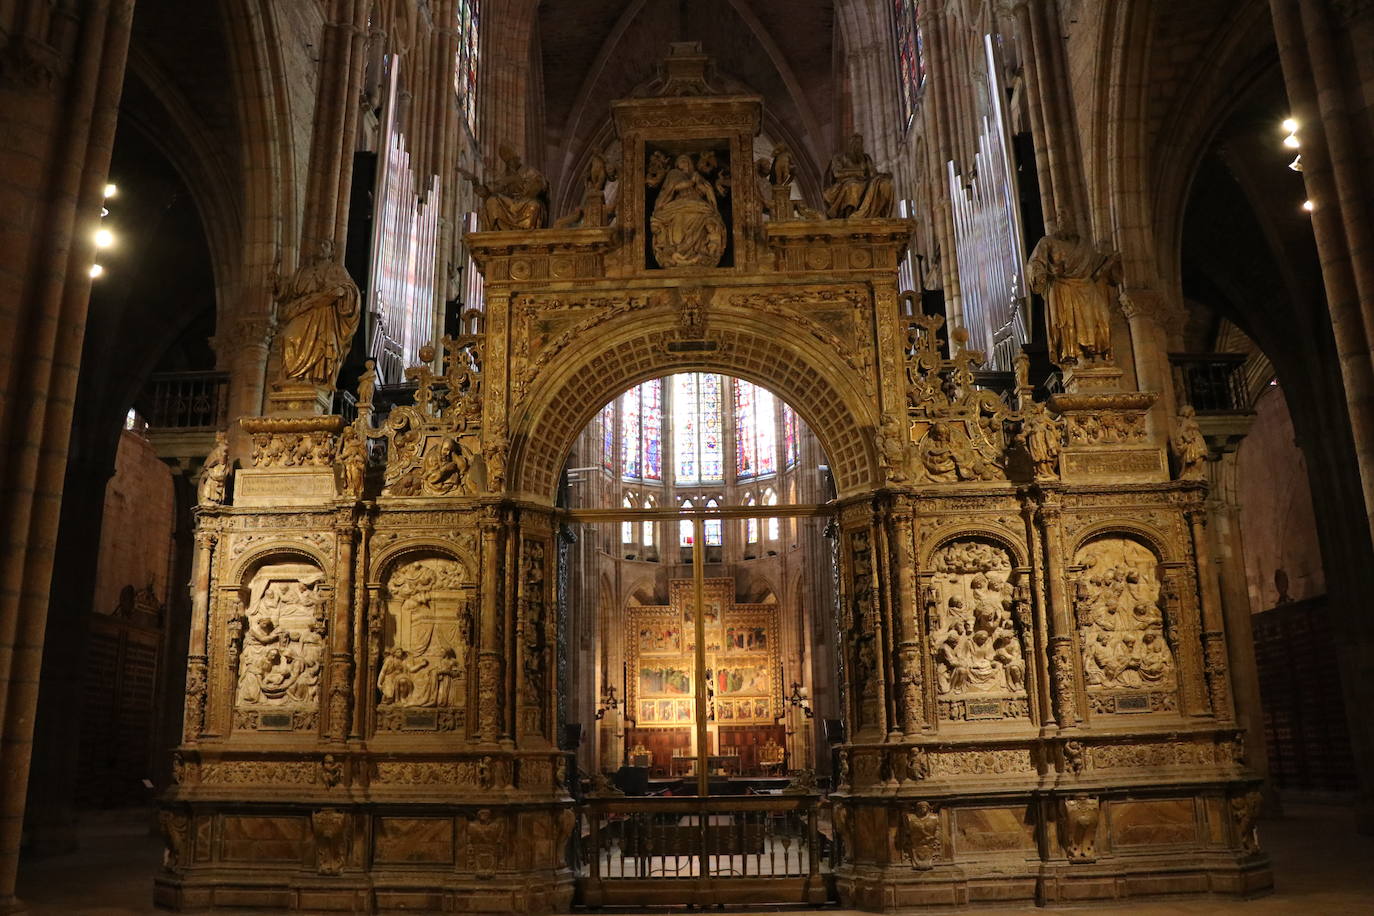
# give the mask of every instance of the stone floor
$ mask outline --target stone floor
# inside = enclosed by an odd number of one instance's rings
[[[1242,914],[1246,916],[1313,916],[1374,913],[1374,838],[1355,835],[1350,809],[1337,806],[1289,804],[1284,818],[1260,822],[1261,842],[1272,854],[1277,885],[1274,894],[1248,901],[1229,901],[1212,898],[1173,899],[1108,907],[1098,904],[1072,910],[1151,916],[1183,914]],[[148,833],[151,817],[141,811],[92,819],[84,828],[83,848],[73,854],[28,862],[21,868],[20,892],[33,914],[79,914],[83,916],[124,916],[157,912],[150,904],[151,878],[161,858],[161,842]],[[1069,909],[1024,907],[997,910],[979,909],[977,913],[1051,913]]]

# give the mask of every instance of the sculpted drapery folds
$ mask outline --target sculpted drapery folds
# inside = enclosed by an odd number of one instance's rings
[[[826,185],[823,191],[827,217],[831,219],[855,218],[859,219],[890,217],[893,203],[893,183],[891,174],[877,172],[871,156],[864,151],[862,135],[856,133],[850,137],[845,150],[832,157],[826,172]]]
[[[708,151],[695,157],[686,153],[678,155],[669,168],[668,157],[660,151],[652,154],[646,178],[647,187],[658,189],[650,222],[651,236],[655,258],[662,267],[702,266],[713,267],[719,264],[726,246],[727,228],[719,210],[718,199],[726,190],[723,177],[718,172],[715,155]]]
[[[531,230],[544,228],[547,212],[548,183],[543,174],[533,167],[524,165],[518,154],[508,144],[502,144],[497,151],[505,167],[501,176],[488,182],[481,182],[471,172],[459,170],[473,185],[474,191],[481,200],[482,229],[487,230]]]
[[[1047,326],[1051,360],[1062,368],[1111,360],[1110,306],[1111,290],[1121,283],[1121,259],[1119,253],[1102,250],[1072,234],[1045,236],[1036,246],[1027,265],[1027,279],[1031,290],[1045,297],[1047,308]]]
[[[217,432],[216,443],[204,463],[198,489],[198,502],[202,505],[222,505],[226,497],[226,487],[230,472],[227,437],[225,432]]]
[[[299,269],[283,291],[281,313],[283,343],[281,373],[285,380],[332,386],[358,325],[360,313],[360,294],[357,286],[342,264],[334,258],[333,243],[326,240],[320,244],[319,252],[313,261]]]

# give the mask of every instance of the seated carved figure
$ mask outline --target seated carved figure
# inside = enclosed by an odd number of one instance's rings
[[[893,183],[891,174],[877,172],[871,156],[864,151],[862,135],[857,133],[850,136],[846,149],[832,157],[826,173],[826,186],[823,191],[827,217],[831,219],[855,218],[860,219],[890,217],[893,201]]]
[[[524,165],[518,154],[509,145],[503,144],[497,150],[505,168],[501,176],[484,184],[471,173],[459,170],[472,183],[475,192],[482,200],[481,211],[483,228],[489,230],[530,230],[544,228],[548,182],[540,172],[532,167]]]

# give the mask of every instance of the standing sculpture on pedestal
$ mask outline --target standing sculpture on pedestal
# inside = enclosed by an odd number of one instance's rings
[[[332,240],[320,242],[319,252],[312,262],[301,267],[286,286],[281,311],[283,349],[282,353],[281,375],[284,380],[332,386],[341,363],[350,346],[359,321],[360,294],[357,286],[342,264],[335,260]]]
[[[1198,479],[1205,476],[1204,463],[1209,453],[1209,448],[1197,422],[1194,408],[1190,405],[1186,405],[1180,409],[1170,444],[1178,463],[1178,478]]]
[[[199,484],[198,501],[200,505],[221,505],[225,502],[226,492],[226,485],[230,470],[226,432],[217,432],[215,445],[205,460]]]
[[[1027,278],[1030,289],[1046,298],[1046,316],[1051,360],[1061,368],[1110,361],[1112,357],[1109,305],[1112,287],[1121,283],[1121,261],[1119,253],[1100,250],[1071,232],[1061,236],[1045,236],[1036,246],[1027,265]]]
[[[862,134],[851,135],[846,149],[832,158],[828,166],[823,194],[827,217],[831,219],[853,218],[864,219],[890,217],[893,201],[893,183],[891,173],[878,173],[871,156],[864,151]]]

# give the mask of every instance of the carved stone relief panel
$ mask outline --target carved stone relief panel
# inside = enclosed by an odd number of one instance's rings
[[[1026,680],[1030,643],[1029,620],[1018,622],[1014,610],[1013,561],[1006,549],[991,542],[969,538],[957,540],[936,550],[931,559],[933,571],[927,593],[927,624],[934,665],[940,719],[951,720],[1018,718],[1029,716]]]
[[[234,726],[243,729],[289,730],[313,728],[318,707],[327,613],[323,571],[308,563],[279,563],[260,566],[242,592],[242,613],[230,614],[229,660],[235,676]]]
[[[882,726],[879,720],[881,702],[880,685],[881,675],[877,625],[877,604],[874,586],[874,561],[870,530],[861,529],[849,532],[849,612],[848,631],[851,686],[856,716],[856,727],[860,729]]]
[[[523,544],[520,566],[520,631],[522,635],[522,675],[520,701],[522,731],[527,734],[537,734],[543,731],[545,709],[549,675],[548,612],[546,590],[546,546],[544,541],[533,538],[525,538]]]
[[[377,681],[377,726],[379,731],[447,731],[459,728],[465,722],[467,673],[472,642],[472,598],[461,563],[447,557],[427,557],[402,561],[391,569],[382,588],[385,611],[382,638],[382,656]]]
[[[1075,585],[1074,604],[1083,656],[1084,678],[1093,712],[1117,713],[1169,711],[1176,708],[1177,672],[1175,648],[1165,636],[1169,632],[1163,609],[1158,560],[1152,551],[1133,538],[1108,536],[1093,541],[1080,549],[1075,559],[1081,569]]]

